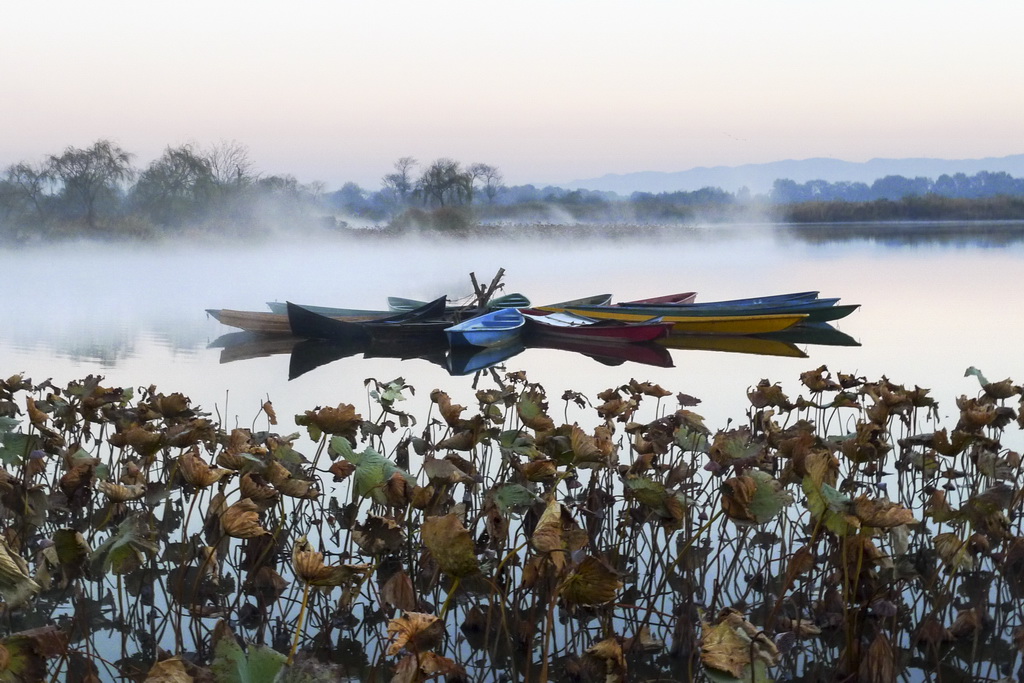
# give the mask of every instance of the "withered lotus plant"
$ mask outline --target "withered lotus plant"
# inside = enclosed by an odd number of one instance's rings
[[[437,645],[441,640],[444,634],[444,624],[439,617],[431,614],[416,612],[406,612],[401,616],[390,620],[387,629],[388,635],[392,640],[387,652],[389,656],[397,655],[403,650],[419,653],[429,650]]]
[[[0,534],[0,594],[11,607],[16,607],[25,603],[41,589],[38,583],[31,578],[28,566],[24,559],[9,546],[6,539]]]
[[[778,663],[781,655],[774,643],[762,631],[746,620],[742,613],[729,607],[719,612],[713,623],[702,621],[701,626],[700,659],[706,667],[721,672],[727,672],[735,678],[746,681],[766,681],[766,668]]]
[[[226,535],[240,539],[253,538],[269,534],[267,530],[260,525],[259,517],[260,509],[258,505],[250,499],[244,498],[226,508],[220,517],[221,528]]]
[[[264,476],[274,487],[284,495],[294,498],[311,499],[316,498],[321,494],[311,481],[294,477],[290,471],[278,462],[272,461],[265,469]]]
[[[142,484],[125,485],[103,480],[96,480],[94,485],[96,489],[109,499],[112,503],[120,503],[138,499],[143,497],[146,492],[146,486]]]
[[[243,498],[247,498],[253,501],[264,510],[274,505],[280,497],[279,492],[267,484],[267,483],[260,475],[250,472],[243,475],[239,480],[240,494]]]
[[[178,459],[179,468],[183,477],[191,486],[201,489],[207,488],[227,475],[231,474],[230,470],[210,467],[199,455],[197,447],[193,447],[181,454]]]
[[[303,626],[303,620],[308,600],[310,586],[326,587],[347,586],[352,584],[355,579],[365,577],[371,569],[371,565],[325,565],[322,553],[315,551],[304,534],[295,541],[292,553],[292,568],[295,574],[304,584],[304,592],[293,643],[289,656],[289,662],[293,661]]]

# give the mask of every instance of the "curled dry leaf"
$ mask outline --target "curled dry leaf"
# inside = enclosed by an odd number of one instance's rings
[[[879,528],[890,528],[912,523],[916,521],[911,511],[897,504],[887,501],[870,499],[863,493],[853,501],[853,514],[859,518],[864,525]]]
[[[453,404],[448,394],[440,390],[436,389],[430,393],[430,400],[438,406],[439,411],[446,424],[453,429],[460,427],[462,413],[467,409],[463,406],[458,404]]]
[[[146,486],[141,484],[133,485],[124,485],[102,480],[97,480],[94,487],[113,502],[118,503],[142,498],[146,492]]]
[[[11,608],[24,604],[42,588],[31,578],[27,562],[9,546],[5,538],[0,534],[0,593]]]
[[[362,422],[362,418],[353,405],[342,403],[334,408],[328,407],[313,411],[307,411],[301,416],[296,416],[296,423],[302,425],[317,429],[321,432],[329,434],[350,437],[354,438]],[[319,436],[315,439],[319,441]]]
[[[213,468],[199,457],[197,448],[192,448],[182,453],[178,460],[180,470],[185,480],[191,485],[200,489],[208,487],[230,473],[229,469]]]
[[[247,497],[226,508],[220,518],[221,529],[229,536],[242,539],[266,535],[270,533],[260,525],[259,516],[260,509],[258,505]]]
[[[429,650],[439,643],[444,633],[444,624],[437,616],[419,612],[406,612],[400,617],[390,620],[387,629],[388,634],[393,640],[387,651],[388,656],[394,656],[404,649],[413,652],[423,652]]]
[[[268,400],[263,403],[262,408],[263,412],[267,415],[268,419],[270,425],[278,425],[276,414],[273,407],[272,402]]]
[[[757,671],[763,671],[764,667],[773,666],[779,661],[780,654],[774,643],[759,629],[745,619],[742,613],[730,608],[725,608],[717,616],[714,625],[702,621],[701,652],[701,660],[706,666],[729,673],[736,678],[744,680],[765,680],[757,676]]]
[[[365,576],[371,565],[324,565],[323,554],[318,552],[313,549],[306,536],[300,536],[293,546],[292,561],[292,567],[297,577],[305,583],[315,586],[342,586],[352,583],[354,579]]]
[[[548,502],[531,538],[531,543],[538,552],[548,555],[559,572],[566,564],[568,554],[584,547],[588,541],[586,533],[576,524],[571,515],[558,500],[552,497]]]
[[[270,486],[258,475],[250,472],[243,475],[239,481],[240,495],[244,498],[250,499],[265,509],[275,503],[279,497],[279,492]]]

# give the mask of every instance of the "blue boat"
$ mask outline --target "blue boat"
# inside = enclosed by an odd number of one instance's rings
[[[452,347],[468,346],[485,347],[497,346],[515,341],[519,338],[525,323],[524,315],[514,308],[494,310],[461,323],[446,328],[445,332]]]

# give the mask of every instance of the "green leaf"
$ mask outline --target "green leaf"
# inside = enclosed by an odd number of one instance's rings
[[[0,441],[0,459],[8,468],[22,465],[26,456],[32,451],[41,447],[41,442],[37,435],[20,433],[5,433]]]
[[[333,437],[330,443],[330,449],[357,466],[353,475],[356,493],[362,497],[371,497],[378,503],[387,503],[382,487],[395,473],[399,473],[411,485],[415,485],[415,480],[410,474],[382,455],[376,452],[372,447],[367,447],[362,453],[356,453],[346,438],[342,437]]]
[[[158,548],[152,539],[153,533],[141,513],[125,519],[114,533],[92,552],[90,562],[101,563],[102,573],[112,571],[116,574],[124,574],[132,572],[157,553]]]
[[[266,646],[250,646],[247,652],[240,647],[233,637],[223,637],[217,644],[211,667],[216,683],[271,683],[276,680],[287,662],[287,656]]]
[[[793,503],[793,496],[783,488],[781,484],[768,473],[758,470],[754,470],[745,473],[757,482],[757,489],[749,505],[749,509],[756,519],[756,523],[761,524],[765,523],[777,516],[782,509]]]
[[[495,503],[503,514],[515,509],[529,506],[539,499],[537,495],[523,486],[518,484],[508,484],[499,487],[494,490],[492,494]]]

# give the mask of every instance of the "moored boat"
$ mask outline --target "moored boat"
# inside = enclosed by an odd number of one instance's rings
[[[441,316],[445,308],[445,297],[441,297],[414,310],[383,318],[356,322],[322,315],[287,301],[288,318],[291,333],[300,337],[314,339],[326,339],[335,341],[368,340],[374,337],[372,333],[374,326],[387,325],[396,330],[399,323],[416,323]]]
[[[615,320],[604,320],[592,318],[565,311],[552,312],[540,309],[520,309],[526,320],[526,333],[533,336],[600,339],[608,343],[631,343],[649,341],[666,336],[671,332],[673,324],[656,317],[649,320],[637,322],[626,322]]]
[[[330,317],[341,317],[345,318],[356,317],[369,319],[386,317],[394,314],[394,312],[389,310],[357,309],[297,304],[307,310]],[[287,306],[286,302],[275,302],[267,302],[268,308],[274,313],[285,315],[287,314]]]
[[[515,308],[504,308],[494,310],[466,321],[448,327],[445,332],[452,347],[463,346],[471,346],[488,347],[512,342],[518,339],[525,324],[524,316]]]
[[[531,303],[527,297],[520,293],[512,293],[490,299],[485,306],[486,309],[515,308],[529,307]],[[403,312],[412,310],[427,303],[419,300],[393,296],[387,298],[389,309],[394,312]],[[458,310],[462,308],[473,307],[472,303],[465,306],[454,306],[448,308],[451,310]]]
[[[649,308],[641,307],[634,308],[617,306],[595,307],[577,307],[563,308],[544,306],[540,310],[559,311],[567,311],[584,317],[635,322],[649,321],[653,317],[662,317],[663,321],[672,323],[674,332],[697,334],[731,334],[735,335],[760,334],[784,330],[806,319],[806,313],[705,316],[694,316],[677,313],[664,315]]]
[[[696,300],[697,292],[693,291],[659,296],[622,302],[618,305],[624,305],[628,306],[635,305],[666,305],[692,303]]]
[[[778,314],[803,313],[807,315],[806,323],[833,321],[846,317],[858,308],[860,304],[837,305],[838,298],[798,300],[782,302],[766,302],[741,305],[733,305],[716,302],[652,306],[643,304],[634,306],[625,306],[620,304],[617,308],[646,312],[650,315],[727,316],[731,315]]]

